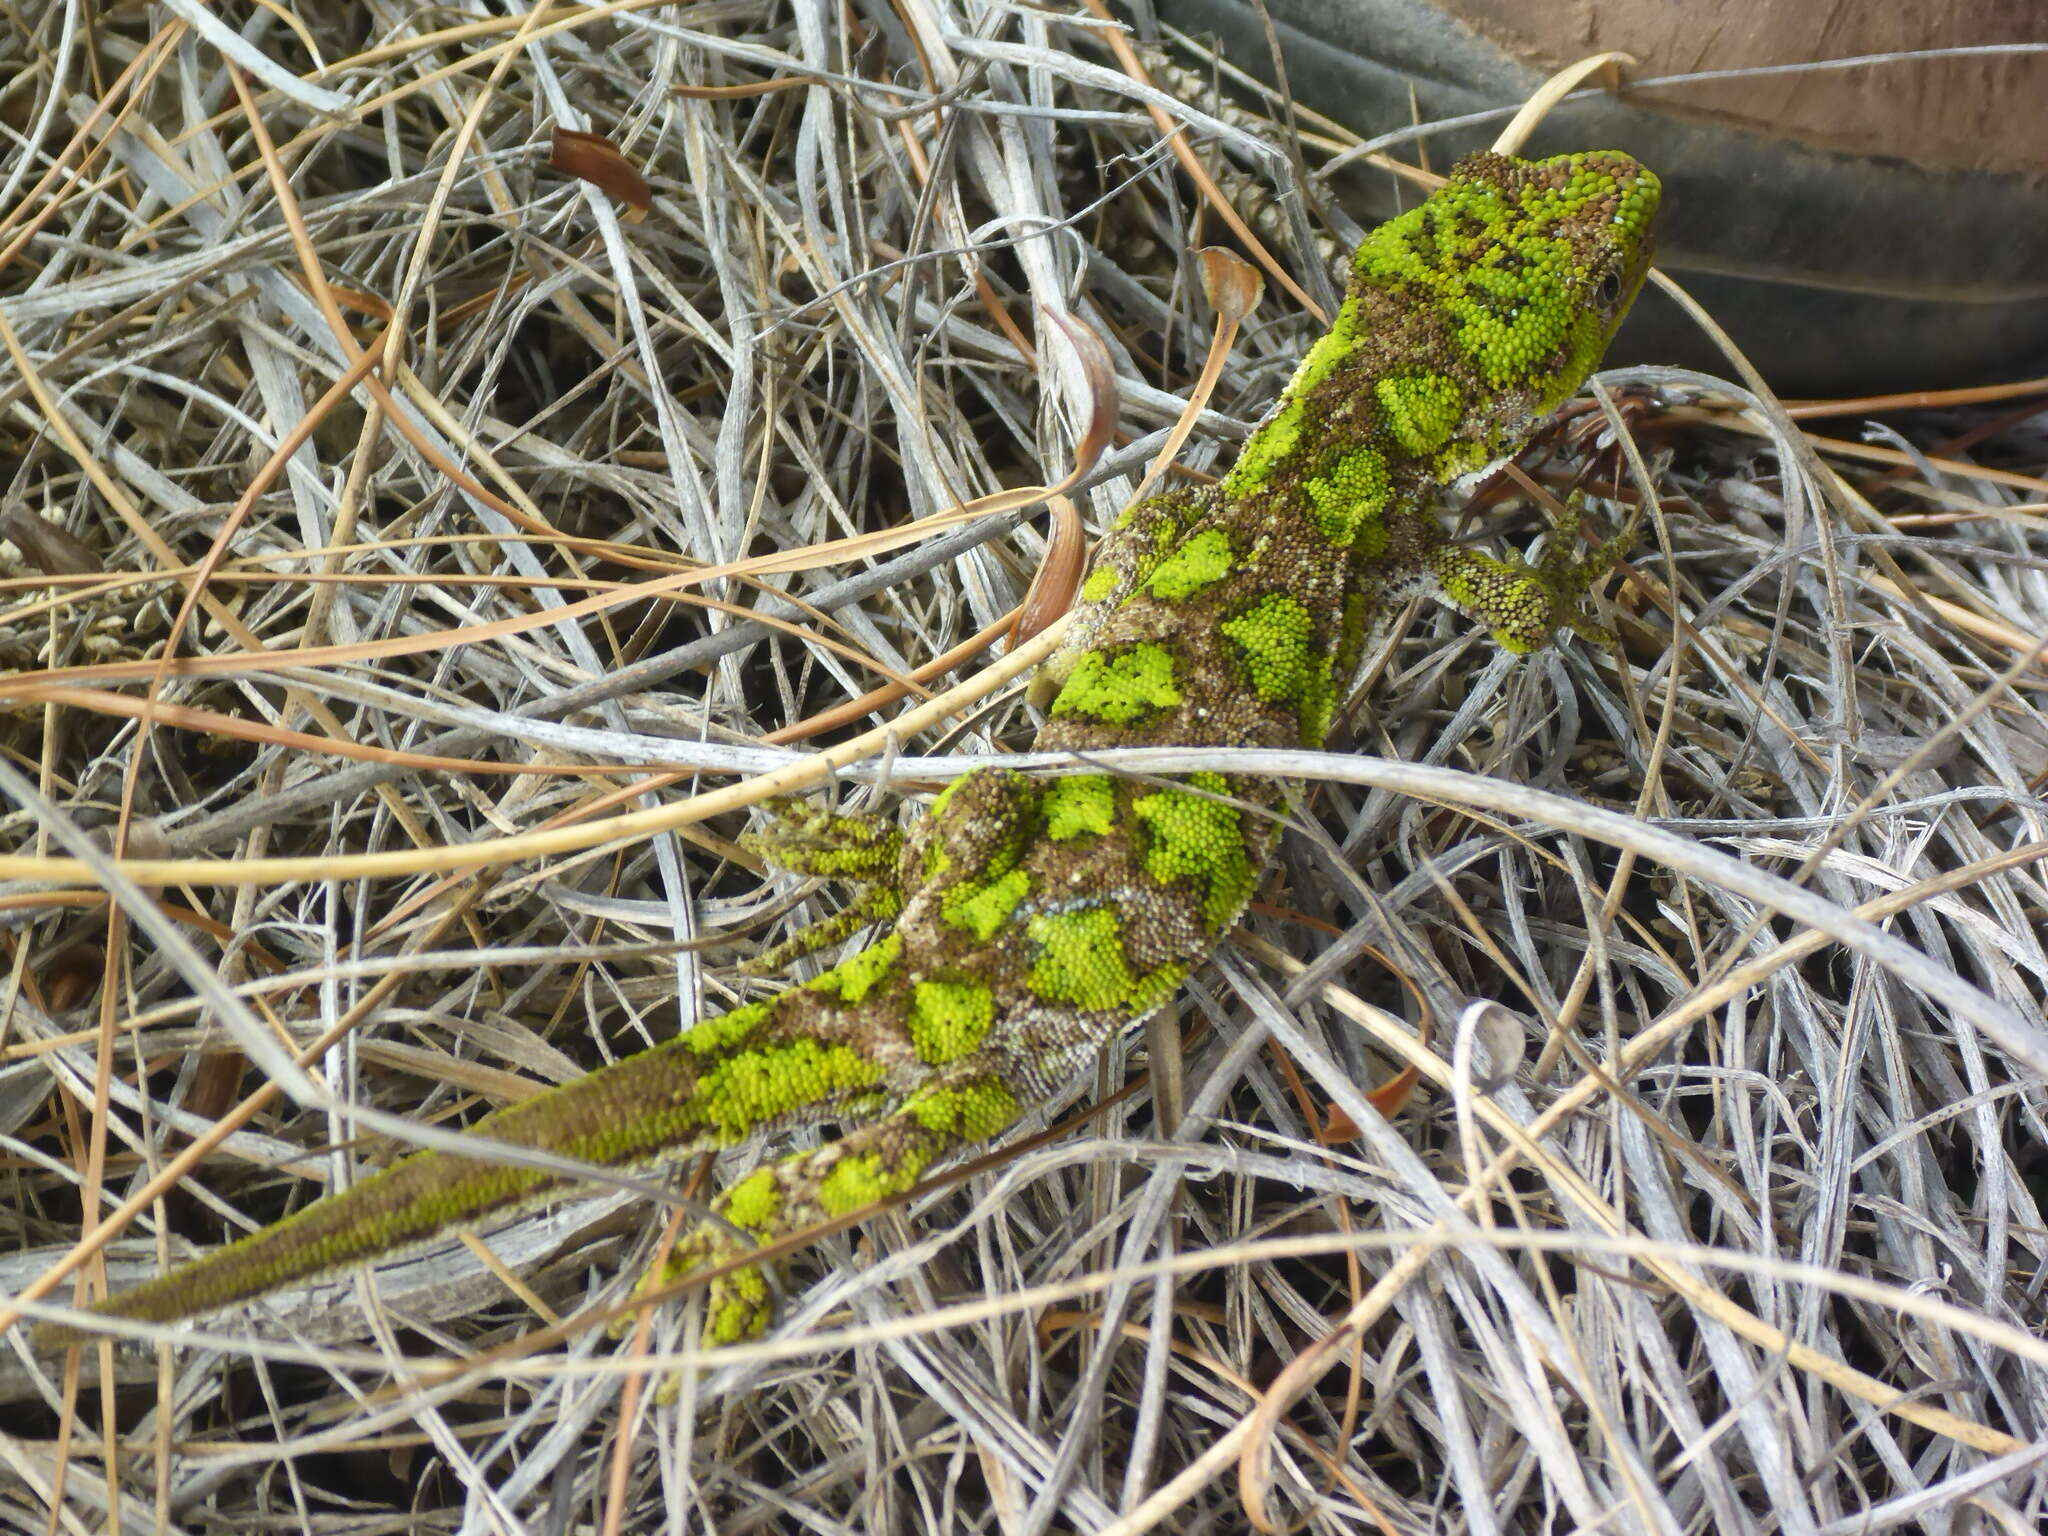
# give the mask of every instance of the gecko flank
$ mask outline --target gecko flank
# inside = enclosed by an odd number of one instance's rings
[[[1100,551],[1067,642],[1034,682],[1044,751],[1143,745],[1319,747],[1372,629],[1396,598],[1431,583],[1515,652],[1539,648],[1560,624],[1588,630],[1578,598],[1611,554],[1529,568],[1450,543],[1438,503],[1523,447],[1537,423],[1581,387],[1644,280],[1660,186],[1628,155],[1595,151],[1532,162],[1474,154],[1421,206],[1375,229],[1358,249],[1340,311],[1220,484],[1158,496],[1126,511]],[[956,781],[907,836],[865,818],[806,825],[780,849],[783,862],[820,874],[853,874],[881,888],[864,911],[893,920],[884,935],[819,977],[690,1028],[676,1039],[476,1123],[476,1133],[614,1167],[646,1168],[813,1120],[836,1123],[838,1139],[759,1168],[723,1194],[721,1216],[684,1237],[670,1273],[727,1259],[784,1234],[910,1188],[937,1160],[998,1133],[1088,1061],[1107,1038],[1166,1003],[1236,923],[1264,869],[1279,786],[1260,779],[1195,773],[1171,788],[1101,775],[1047,779],[983,769]],[[95,1309],[102,1314],[161,1321],[206,1312],[559,1194],[559,1178],[429,1151]],[[712,1286],[709,1335],[720,1342],[756,1335],[771,1316],[765,1278],[745,1268]]]

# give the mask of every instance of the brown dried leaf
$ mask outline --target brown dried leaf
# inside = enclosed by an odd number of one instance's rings
[[[551,167],[589,182],[629,209],[629,218],[643,218],[651,206],[651,190],[641,173],[605,135],[555,127],[552,133]]]
[[[1114,363],[1099,336],[1072,314],[1048,307],[1045,313],[1068,340],[1078,356],[1091,397],[1092,406],[1089,424],[1076,448],[1074,465],[1063,484],[1072,484],[1085,476],[1113,439],[1117,416],[1117,400]]]
[[[1226,247],[1206,246],[1196,250],[1205,298],[1224,320],[1233,325],[1241,324],[1257,306],[1263,294],[1263,279],[1257,270]]]
[[[1080,584],[1085,563],[1087,541],[1079,510],[1071,500],[1063,496],[1051,499],[1052,531],[1044,559],[1019,610],[1009,638],[1012,646],[1021,645],[1037,635],[1069,610]]]
[[[1085,567],[1086,540],[1078,509],[1062,495],[1048,498],[1054,514],[1053,529],[1045,558],[1020,609],[1010,637],[1010,647],[1021,646],[1066,613],[1071,606]],[[1091,396],[1091,417],[1076,450],[1074,467],[1061,485],[1070,485],[1084,476],[1112,441],[1118,413],[1113,364],[1100,337],[1072,315],[1048,308],[1044,311],[1075,349]]]
[[[60,525],[26,511],[0,511],[0,534],[17,546],[29,563],[47,575],[83,575],[100,573],[104,568],[101,560],[91,549]]]

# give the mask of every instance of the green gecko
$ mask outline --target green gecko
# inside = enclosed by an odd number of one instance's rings
[[[1431,582],[1514,652],[1541,647],[1560,624],[1597,635],[1578,604],[1614,551],[1512,564],[1448,541],[1438,504],[1518,452],[1539,422],[1581,387],[1639,289],[1649,262],[1659,181],[1624,153],[1588,152],[1528,162],[1486,152],[1465,158],[1427,201],[1371,231],[1355,254],[1342,308],[1219,484],[1157,495],[1125,512],[1101,547],[1066,641],[1035,679],[1032,698],[1047,710],[1037,748],[1081,753],[1129,745],[1320,747],[1374,625],[1406,594]],[[956,780],[908,835],[868,818],[819,819],[771,851],[787,866],[879,886],[862,912],[893,921],[879,938],[817,977],[699,1024],[667,1042],[476,1122],[475,1134],[605,1166],[644,1170],[813,1121],[836,1122],[838,1138],[759,1167],[719,1197],[717,1215],[685,1234],[664,1274],[675,1277],[907,1190],[938,1161],[1000,1133],[1084,1066],[1109,1037],[1165,1004],[1239,920],[1264,870],[1281,788],[1270,779],[1197,773],[1169,788],[1098,773],[1044,780],[983,768]],[[92,1310],[99,1315],[164,1322],[206,1313],[563,1195],[567,1181],[537,1170],[426,1150]],[[712,1283],[706,1334],[722,1344],[758,1335],[772,1318],[770,1287],[757,1266]],[[75,1342],[80,1331],[48,1326],[43,1343]]]

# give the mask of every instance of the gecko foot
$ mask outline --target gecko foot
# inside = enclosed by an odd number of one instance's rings
[[[1467,547],[1445,544],[1430,554],[1432,570],[1447,597],[1464,612],[1490,628],[1494,641],[1514,654],[1526,654],[1542,648],[1559,628],[1568,628],[1594,645],[1613,645],[1614,634],[1594,620],[1586,606],[1587,593],[1634,541],[1633,521],[1582,555],[1574,554],[1579,524],[1576,496],[1553,524],[1541,555],[1534,563],[1512,550],[1504,560]]]
[[[901,872],[902,833],[892,820],[872,815],[829,812],[802,798],[786,797],[765,803],[773,819],[769,827],[741,834],[741,845],[775,867],[856,887],[858,896],[838,911],[811,924],[747,962],[743,969],[753,975],[777,974],[799,958],[837,943],[871,923],[894,921],[903,907]]]

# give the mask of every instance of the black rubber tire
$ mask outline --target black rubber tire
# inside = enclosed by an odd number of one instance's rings
[[[1656,169],[1666,187],[1657,258],[1719,320],[1782,394],[1851,394],[1996,382],[2048,373],[2048,185],[2044,179],[1924,168],[1897,159],[1824,152],[1784,139],[1666,115],[1653,104],[1603,96],[1564,104],[1546,120],[1525,153],[1542,154],[1583,147],[1625,149]],[[1369,136],[1421,117],[1425,122],[1519,104],[1542,78],[1420,0],[1268,0],[1296,98]],[[1724,373],[1728,367],[1673,304],[1647,293],[1610,354],[1612,362],[1672,362]],[[1266,33],[1250,0],[1154,0],[1161,19],[1189,33],[1219,38],[1230,61],[1264,79],[1271,77]],[[1490,144],[1500,123],[1431,133],[1429,161],[1440,170],[1458,155]],[[1394,208],[1387,177],[1355,177],[1344,192],[1355,217],[1375,220]]]

